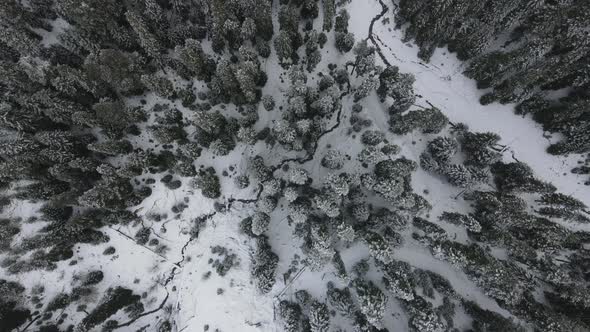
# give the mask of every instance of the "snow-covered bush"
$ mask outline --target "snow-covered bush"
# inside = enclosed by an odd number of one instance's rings
[[[252,217],[251,222],[251,230],[254,235],[260,235],[267,231],[270,223],[270,217],[268,214],[259,211],[255,213]]]
[[[324,167],[329,168],[327,169],[337,170],[342,168],[344,164],[344,157],[342,153],[336,150],[327,150],[325,155],[322,157],[321,164]]]

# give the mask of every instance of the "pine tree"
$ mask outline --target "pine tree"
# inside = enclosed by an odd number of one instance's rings
[[[161,53],[163,49],[163,47],[160,40],[151,32],[147,23],[143,16],[135,11],[128,11],[124,14],[127,20],[139,38],[140,45],[151,58],[155,60],[158,65],[161,65],[162,59]]]
[[[85,34],[91,35],[93,33],[98,35],[100,39],[107,40],[112,39],[112,33],[116,30],[118,26],[117,22],[125,12],[123,6],[120,2],[112,0],[103,1],[93,0],[84,2],[83,6],[80,0],[65,0],[56,3],[59,14],[63,16],[67,21],[75,24]]]
[[[566,220],[575,221],[585,223],[590,221],[586,211],[587,207],[584,203],[571,196],[560,193],[551,193],[549,194],[544,194],[536,201],[546,206],[539,207],[538,212],[542,215],[550,217],[555,217],[562,218]]]
[[[220,156],[225,156],[229,154],[234,148],[235,147],[235,143],[231,137],[227,136],[222,136],[222,137],[214,140],[210,143],[209,148],[211,152],[215,155]]]
[[[314,198],[316,206],[329,217],[336,217],[340,215],[340,208],[342,201],[342,199],[340,195],[333,191],[324,189],[321,193],[317,194]]]
[[[355,307],[351,293],[348,288],[339,289],[334,286],[332,282],[328,282],[327,289],[327,299],[331,306],[344,316],[350,316],[354,313]]]
[[[307,183],[309,178],[309,174],[308,173],[305,169],[293,167],[288,170],[289,181],[297,185],[303,185]]]
[[[290,220],[297,224],[301,224],[305,223],[308,219],[310,214],[311,204],[309,201],[303,198],[299,198],[301,199],[296,199],[288,205],[288,209],[289,215]]]
[[[417,169],[417,164],[413,161],[403,157],[393,160],[385,160],[380,162],[376,164],[374,172],[379,179],[402,178],[408,176]]]
[[[395,260],[385,264],[381,267],[384,273],[383,279],[387,290],[391,292],[395,297],[405,301],[411,301],[415,298],[414,289],[416,286],[412,277],[412,273],[410,265],[408,263]]]
[[[330,319],[328,307],[323,303],[315,300],[311,303],[310,308],[309,316],[310,322],[311,332],[328,332],[330,325]]]
[[[189,70],[195,74],[197,78],[209,82],[212,76],[215,72],[216,66],[214,60],[203,51],[201,44],[198,40],[192,39],[186,39],[184,42],[184,46],[177,46],[176,51],[179,55],[181,61]]]
[[[345,196],[349,193],[351,186],[358,185],[359,181],[359,178],[348,174],[349,173],[332,173],[327,176],[324,182],[324,187],[329,190],[341,196]]]
[[[442,167],[441,172],[445,175],[447,179],[452,185],[464,188],[469,186],[473,184],[473,180],[472,175],[468,168],[461,164],[450,164]]]
[[[231,100],[237,104],[253,103],[258,101],[259,93],[257,86],[261,81],[262,73],[260,70],[258,61],[252,61],[251,56],[256,57],[254,53],[249,50],[242,47],[240,50],[241,57],[237,63],[232,63],[228,58],[222,58],[217,65],[215,74],[212,79],[210,86],[214,96],[222,101],[227,101]]]
[[[250,184],[250,181],[248,176],[246,175],[239,175],[234,178],[234,182],[235,186],[239,189],[243,189],[247,188]]]
[[[390,262],[393,258],[393,251],[394,247],[380,235],[374,232],[367,232],[363,237],[369,248],[372,257],[378,261],[386,263]]]
[[[336,251],[333,257],[332,261],[333,265],[336,270],[336,275],[342,280],[346,280],[348,279],[346,269],[346,267],[341,257],[340,252]],[[329,289],[330,282],[328,283],[328,287]]]
[[[493,174],[496,185],[500,191],[509,192],[519,191],[524,192],[539,192],[543,193],[555,191],[555,186],[537,179],[534,175],[530,167],[522,163],[515,162],[506,164],[499,162],[492,165],[491,170]]]
[[[436,138],[428,143],[427,149],[430,154],[434,157],[437,162],[442,163],[447,163],[452,156],[457,152],[458,146],[457,142],[451,138],[441,136]]]
[[[24,109],[17,108],[10,104],[5,102],[0,102],[0,125],[2,128],[11,129],[19,131],[26,131],[33,132],[36,126],[37,126],[35,118],[32,114],[27,113]]]
[[[355,65],[354,69],[357,72],[357,76],[361,76],[370,73],[376,69],[375,62],[375,47],[369,46],[367,40],[362,40],[354,47],[353,51],[355,55]]]
[[[211,167],[204,170],[199,170],[198,176],[194,178],[192,183],[195,188],[201,190],[204,197],[213,199],[217,198],[221,195],[220,190],[220,186],[219,179],[215,173],[215,169]]]
[[[370,76],[364,78],[359,86],[355,89],[354,96],[354,101],[357,102],[362,99],[366,97],[373,91],[377,88],[379,81],[375,78]]]
[[[251,40],[255,37],[256,31],[256,23],[253,18],[247,17],[242,23],[241,27],[240,36],[242,40]]]
[[[257,143],[258,137],[257,132],[251,127],[240,127],[236,135],[237,139],[242,142],[249,145],[253,145]]]
[[[302,314],[300,306],[296,303],[291,302],[284,300],[279,303],[280,314],[283,320],[283,325],[286,332],[296,332],[300,330],[300,323]]]
[[[285,31],[292,35],[298,34],[299,24],[301,19],[300,14],[301,16],[301,12],[296,6],[296,4],[290,4],[286,5],[281,5],[279,12],[279,22],[281,31]]]
[[[333,0],[324,0],[323,2],[322,0],[323,10],[323,30],[329,32],[330,32],[333,26],[334,22],[334,17],[336,13],[336,8],[335,1]]]
[[[271,196],[266,196],[259,198],[256,204],[256,205],[260,212],[268,213],[272,213],[272,211],[276,208],[277,204],[277,200],[275,197]]]
[[[337,170],[342,168],[344,164],[344,157],[341,152],[340,152],[336,150],[327,150],[325,155],[322,157],[321,161],[321,165],[326,168],[334,170]]]
[[[270,216],[267,214],[263,212],[257,212],[252,216],[252,220],[251,229],[253,234],[258,236],[262,234],[267,231],[270,223]]]
[[[336,32],[335,39],[336,48],[341,52],[343,53],[347,53],[348,52],[353,48],[355,40],[354,34],[352,33]]]
[[[133,147],[129,141],[125,140],[116,141],[111,139],[110,141],[106,141],[101,143],[97,143],[89,144],[88,147],[89,150],[111,156],[123,155],[131,152]]]
[[[440,332],[445,331],[445,327],[439,316],[432,310],[432,306],[430,303],[426,304],[427,302],[420,297],[418,297],[411,301],[408,307],[411,314],[411,317],[408,323],[412,331],[417,331]]]
[[[22,24],[15,24],[11,22],[4,22],[0,19],[0,25],[2,28],[0,31],[0,41],[12,49],[16,50],[21,56],[37,56],[41,53],[40,40],[41,38]]]
[[[272,250],[266,237],[261,236],[256,239],[256,248],[253,256],[253,260],[251,269],[251,273],[255,283],[260,292],[264,294],[269,292],[272,288],[275,282],[276,269],[278,262],[278,257]]]
[[[394,100],[390,108],[390,113],[400,113],[406,111],[415,101],[416,97],[413,90],[413,84],[415,80],[414,75],[403,73],[399,73],[399,68],[395,66],[390,66],[385,69],[379,76],[380,83],[377,92],[383,103],[389,96]]]
[[[385,140],[385,135],[383,132],[376,130],[366,130],[361,136],[361,142],[366,145],[374,146],[379,144]]]
[[[0,164],[0,178],[8,179],[12,180],[31,179],[35,179],[40,178],[42,172],[42,168],[38,161],[34,161],[29,157],[21,157],[14,157]]]
[[[357,235],[353,226],[343,221],[342,221],[337,224],[336,228],[336,232],[337,238],[341,241],[345,243],[353,243],[357,237]]]
[[[165,98],[170,98],[175,95],[175,91],[171,81],[165,78],[154,74],[149,75],[141,75],[141,82],[149,89],[154,92],[158,95]]]
[[[265,180],[269,179],[272,175],[272,173],[270,169],[264,163],[264,159],[260,156],[256,156],[251,159],[250,158],[250,163],[249,168],[251,172],[253,177],[258,180]]]
[[[386,159],[386,155],[379,149],[373,146],[368,146],[359,152],[358,157],[359,161],[369,164],[373,165],[385,159]]]
[[[86,109],[83,105],[64,98],[60,96],[52,91],[45,89],[46,90],[41,90],[29,97],[29,106],[37,112],[43,114],[56,123],[71,124],[73,114],[77,112],[85,111]]]
[[[264,95],[261,99],[263,106],[266,111],[270,111],[274,110],[275,106],[275,102],[273,97],[269,95]]]
[[[0,155],[7,157],[12,157],[22,155],[31,155],[40,151],[41,146],[34,140],[28,136],[22,135],[17,137],[14,139],[0,142]]]
[[[502,154],[498,152],[497,145],[501,138],[497,134],[489,132],[479,133],[474,133],[467,131],[460,133],[459,138],[461,145],[461,149],[465,152],[466,158],[466,164],[482,167],[488,166],[500,160]]]
[[[70,189],[69,185],[67,183],[59,181],[44,181],[27,185],[20,188],[18,194],[15,196],[20,199],[39,200],[47,200],[58,199],[60,194],[64,193]]]
[[[136,53],[126,53],[122,51],[113,49],[103,49],[87,56],[84,62],[84,69],[89,80],[97,83],[98,85],[101,81],[105,82],[121,94],[126,95],[141,93],[145,88],[141,82],[142,69],[145,60],[141,56]]]
[[[114,176],[114,177],[104,180],[96,185],[91,189],[83,193],[78,199],[79,204],[86,207],[99,208],[114,210],[124,209],[126,207],[126,200],[132,197],[133,192],[133,188],[127,179],[121,178]],[[99,173],[104,174],[101,170]]]
[[[474,318],[474,329],[480,330],[488,328],[488,326],[493,326],[497,327],[500,331],[508,331],[521,332],[525,330],[525,329],[512,320],[492,311],[486,310],[481,308],[474,302],[463,300],[462,304],[468,314]]]
[[[369,219],[370,215],[370,210],[368,204],[364,203],[357,203],[359,204],[354,204],[349,207],[349,211],[356,221],[361,222],[365,222]]]
[[[169,144],[173,143],[178,140],[186,139],[186,133],[180,126],[158,125],[154,125],[147,128],[156,140],[157,141],[163,144]]]
[[[106,92],[103,84],[98,84],[89,80],[86,74],[81,70],[64,65],[61,65],[51,68],[51,72],[52,76],[49,83],[58,91],[72,98],[82,98],[87,97],[88,93],[92,94],[95,96],[102,96],[106,94]]]
[[[350,16],[346,9],[341,9],[335,19],[335,31],[338,32],[348,32],[348,25],[350,17]]]
[[[439,219],[443,220],[456,225],[460,225],[465,226],[466,229],[472,232],[477,233],[481,232],[482,228],[479,222],[471,216],[458,213],[454,212],[443,212]]]
[[[292,186],[287,186],[283,192],[283,195],[287,201],[287,202],[291,203],[295,201],[299,196],[299,192],[298,192],[297,188],[296,188]]]
[[[381,320],[384,316],[387,302],[387,297],[379,288],[370,281],[365,281],[360,279],[356,279],[353,284],[358,297],[358,303],[361,312],[365,315],[368,322],[373,325],[379,325]]]
[[[283,186],[283,181],[280,179],[272,178],[267,181],[265,181],[261,184],[263,185],[262,194],[268,196],[272,196],[274,197],[280,194]]]
[[[287,31],[281,30],[277,36],[274,40],[274,47],[278,57],[281,64],[290,64],[292,61],[292,53],[293,55],[292,42],[291,37]]]
[[[430,108],[432,109],[410,111],[403,115],[396,113],[391,116],[390,121],[390,127],[392,131],[397,134],[406,134],[415,130],[419,129],[426,134],[434,133],[435,134],[440,132],[448,123],[447,117],[439,110],[435,108]]]
[[[333,235],[331,234],[326,220],[322,220],[323,217],[317,216],[311,216],[309,222],[309,232],[306,234],[302,249],[307,256],[306,261],[311,270],[318,271],[324,268],[326,264],[331,261],[335,253],[332,242],[333,242]]]

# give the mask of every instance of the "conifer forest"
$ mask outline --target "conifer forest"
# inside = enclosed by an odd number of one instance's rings
[[[590,0],[0,0],[0,332],[590,332]]]

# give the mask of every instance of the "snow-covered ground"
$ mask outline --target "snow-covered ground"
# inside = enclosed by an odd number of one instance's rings
[[[209,225],[199,234],[199,238],[187,250],[185,254],[192,258],[185,263],[174,284],[176,288],[176,297],[172,302],[176,327],[180,330],[189,331],[202,331],[205,325],[209,326],[210,330],[231,331],[275,331],[273,305],[273,298],[259,294],[251,282],[249,271],[250,267],[250,252],[249,239],[238,231],[239,215],[231,214],[214,217]],[[219,276],[208,261],[212,257],[210,248],[214,246],[223,246],[238,256],[239,265],[231,268],[226,276]],[[213,272],[207,279],[202,276],[209,271]]]
[[[492,131],[502,136],[502,143],[510,147],[517,159],[530,165],[537,176],[546,181],[552,182],[560,192],[571,195],[590,204],[590,187],[583,185],[585,178],[570,172],[580,159],[580,155],[554,156],[545,152],[546,148],[560,138],[555,134],[553,139],[544,137],[542,127],[531,119],[519,116],[514,113],[514,104],[503,105],[498,103],[484,106],[479,103],[479,99],[487,90],[477,90],[475,81],[466,77],[462,73],[466,66],[445,48],[437,48],[429,64],[417,58],[418,48],[415,44],[402,42],[403,31],[394,29],[393,5],[387,1],[388,11],[382,18],[388,18],[390,23],[375,22],[373,31],[381,42],[380,46],[385,56],[391,64],[399,67],[402,72],[412,73],[416,78],[414,88],[419,97],[417,103],[428,108],[427,100],[440,109],[453,122],[462,122],[468,124],[472,131]],[[360,1],[354,0],[346,7],[351,14],[349,28],[357,38],[366,38],[371,19],[381,11],[381,6],[377,0]]]
[[[172,306],[168,317],[178,331],[202,331],[206,324],[211,330],[230,331],[282,331],[281,324],[275,311],[278,300],[293,299],[296,290],[305,289],[319,299],[325,298],[326,284],[330,280],[341,286],[331,265],[318,272],[297,268],[298,277],[294,282],[283,283],[283,275],[290,267],[295,255],[300,254],[299,241],[293,239],[284,208],[280,206],[273,214],[269,235],[271,245],[280,258],[276,284],[270,294],[260,296],[250,281],[249,270],[252,242],[238,232],[238,222],[250,212],[247,207],[238,206],[228,213],[216,215],[194,241],[190,242],[185,251],[185,258],[172,281],[167,287],[171,294],[168,304]],[[401,41],[402,31],[393,30],[393,14],[391,8],[382,18],[389,18],[390,24],[375,23],[374,32],[382,42],[381,47],[389,62],[416,76],[415,91],[419,96],[417,104],[428,106],[427,101],[439,108],[454,122],[465,122],[473,131],[492,131],[502,135],[502,143],[508,145],[516,158],[530,165],[539,177],[553,183],[560,191],[574,196],[586,202],[590,202],[590,190],[583,184],[583,178],[568,172],[578,161],[577,156],[552,156],[544,152],[551,140],[544,137],[542,129],[530,119],[519,117],[513,113],[514,105],[480,105],[479,98],[484,92],[477,89],[474,81],[462,75],[463,64],[445,49],[437,49],[430,64],[422,63],[417,57],[418,47]],[[433,258],[423,246],[409,240],[404,247],[396,251],[396,259],[409,262],[414,266],[434,271],[447,278],[459,294],[483,307],[510,316],[496,302],[482,293],[465,274]],[[464,200],[456,198],[461,189],[449,187],[444,181],[419,169],[413,176],[414,191],[418,193],[428,190],[427,198],[433,206],[429,219],[435,222],[442,211],[463,211],[468,208]],[[280,148],[266,151],[260,146],[246,147],[240,145],[228,156],[210,160],[206,154],[201,158],[221,172],[230,165],[235,165],[238,173],[246,170],[248,157],[262,151],[267,164],[277,164],[286,155]],[[353,0],[346,6],[351,15],[349,30],[354,33],[357,40],[367,37],[370,20],[382,10],[378,0]],[[358,143],[347,134],[352,99],[348,97],[343,101],[344,107],[342,126],[320,140],[318,148],[318,156],[331,145],[354,157],[358,152]],[[240,264],[232,268],[224,278],[214,273],[205,281],[202,274],[212,270],[209,260],[213,245],[220,245],[237,254]],[[262,63],[270,79],[262,92],[272,95],[280,106],[288,83],[281,81],[281,70],[274,53]],[[387,133],[389,140],[402,147],[402,154],[416,161],[429,138],[417,133],[402,137]],[[374,126],[388,133],[387,112],[374,93],[362,101],[364,108],[362,115],[373,120]],[[195,193],[181,219],[170,223],[184,223],[187,228],[191,219],[213,211],[212,202]],[[329,63],[343,64],[352,59],[352,54],[341,55],[332,46],[334,36],[330,35],[318,71]],[[368,252],[362,245],[342,250],[342,257],[348,269],[358,260],[368,257]],[[248,197],[253,195],[252,188],[237,193],[229,178],[222,178],[222,191],[226,197]],[[390,329],[402,331],[407,328],[407,316],[396,315],[386,317],[384,323]],[[328,173],[315,159],[304,166],[314,178],[323,179]],[[280,117],[278,112],[261,111],[257,129],[261,129]],[[179,257],[180,248],[189,239],[185,233],[177,237],[169,254],[175,262]],[[149,197],[141,206],[152,206],[157,199],[167,205],[158,207],[164,212],[176,202],[160,196]],[[453,226],[444,225],[448,232],[456,234],[458,240],[465,237],[465,231]],[[395,302],[390,300],[391,311],[403,312]],[[316,77],[312,73],[309,84],[315,84]],[[316,29],[321,28],[321,19],[314,23]],[[168,231],[171,238],[180,231]],[[347,323],[343,321],[336,324],[346,328]],[[218,296],[217,289],[223,289],[223,293]],[[507,160],[513,155],[507,152]]]
[[[283,282],[283,273],[289,269],[295,255],[300,253],[300,243],[293,239],[284,208],[280,206],[274,213],[268,234],[270,243],[280,258],[276,284],[270,294],[260,295],[250,280],[250,260],[252,240],[238,231],[239,223],[250,212],[249,207],[236,203],[229,212],[216,214],[199,233],[198,237],[191,239],[189,234],[196,218],[214,212],[213,200],[203,198],[199,192],[190,189],[188,178],[182,178],[183,186],[176,190],[168,190],[157,175],[151,196],[134,209],[143,219],[144,225],[152,228],[160,242],[170,248],[160,256],[147,247],[137,246],[131,238],[141,225],[134,225],[104,230],[112,240],[104,246],[81,246],[76,254],[77,267],[59,265],[55,271],[43,273],[40,280],[36,272],[23,274],[21,281],[28,289],[36,284],[61,285],[56,288],[46,287],[48,299],[60,292],[68,292],[72,286],[64,285],[74,274],[96,269],[107,270],[97,297],[110,285],[123,284],[139,293],[150,290],[145,311],[157,309],[167,295],[164,310],[141,318],[119,331],[132,331],[168,319],[177,331],[198,332],[208,325],[210,331],[282,331],[275,309],[280,299],[292,299],[296,290],[305,289],[319,299],[325,298],[326,283],[331,280],[341,287],[331,265],[318,273],[303,269],[294,282]],[[454,122],[464,122],[474,131],[491,131],[499,134],[512,153],[505,154],[508,161],[513,157],[530,165],[539,178],[553,183],[559,191],[573,196],[590,205],[590,188],[583,185],[584,178],[570,173],[580,156],[551,156],[544,151],[553,139],[546,138],[540,126],[531,120],[513,114],[514,105],[480,105],[479,98],[484,92],[476,89],[475,82],[462,75],[463,64],[445,49],[437,49],[430,63],[425,64],[417,58],[417,46],[401,41],[403,32],[395,29],[391,5],[384,17],[391,23],[375,22],[374,33],[382,43],[380,47],[390,63],[399,66],[401,71],[415,74],[414,89],[419,96],[417,104],[428,106],[428,102],[439,108]],[[395,258],[421,268],[431,270],[447,278],[459,294],[483,307],[508,316],[507,312],[475,286],[464,273],[434,259],[424,247],[408,239],[405,246],[396,251]],[[419,169],[413,176],[413,186],[416,193],[430,192],[425,196],[434,208],[428,217],[434,223],[442,211],[463,211],[468,208],[466,203],[456,196],[462,191]],[[388,140],[400,146],[404,156],[416,160],[430,137],[416,133],[402,137],[389,133],[386,110],[374,93],[360,103],[365,107],[361,114],[373,121],[373,126],[387,133]],[[236,167],[233,175],[246,171],[249,157],[262,151],[267,164],[278,164],[286,155],[281,149],[266,151],[260,142],[254,148],[239,144],[229,156],[213,158],[205,151],[195,165],[215,166],[218,174],[232,166]],[[358,154],[359,142],[347,134],[352,98],[344,97],[342,126],[320,140],[317,154],[321,155],[330,145],[354,157]],[[349,26],[357,41],[367,37],[370,21],[382,10],[378,0],[353,0],[346,7],[351,15]],[[281,81],[281,70],[274,53],[262,63],[269,79],[262,93],[273,95],[279,107],[288,84]],[[219,244],[238,256],[239,265],[232,267],[225,277],[218,276],[208,260],[215,257],[210,249]],[[343,56],[335,50],[331,33],[317,71],[325,70],[328,63],[343,64],[352,59],[352,53]],[[232,197],[249,198],[254,196],[253,186],[237,192],[231,177],[221,177],[223,196],[219,201]],[[346,268],[369,254],[364,246],[352,246],[341,251]],[[392,331],[407,330],[407,316],[387,316],[383,322]],[[38,207],[18,204],[6,209],[6,214],[26,218]],[[304,166],[315,179],[322,179],[330,172],[320,167],[317,158]],[[256,129],[261,129],[280,117],[279,111],[270,112],[262,111]],[[445,229],[459,241],[465,238],[464,230],[446,224]],[[170,211],[173,205],[186,201],[187,208],[176,217]],[[169,217],[159,222],[149,221],[147,215],[168,213]],[[116,247],[116,257],[101,255],[106,246]],[[84,314],[70,313],[67,322],[78,322]],[[314,23],[315,29],[321,30],[321,18]],[[310,74],[310,84],[315,84],[316,76]],[[202,276],[209,271],[213,272],[207,279]],[[391,309],[399,305],[390,300]],[[23,234],[29,231],[29,225],[25,225]],[[170,282],[164,286],[164,281],[170,277]]]

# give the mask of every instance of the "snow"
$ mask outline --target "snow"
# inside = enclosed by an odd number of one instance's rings
[[[402,42],[403,31],[394,29],[394,20],[392,6],[388,3],[389,9],[383,18],[389,18],[392,23],[384,24],[380,21],[374,23],[374,34],[378,36],[385,56],[391,64],[399,67],[402,72],[412,73],[416,78],[414,85],[415,92],[420,96],[416,104],[428,107],[427,101],[437,107],[453,122],[467,123],[472,131],[490,131],[498,133],[502,138],[501,143],[509,146],[518,160],[529,164],[539,178],[553,183],[560,192],[571,195],[590,204],[590,188],[583,185],[584,176],[571,174],[570,170],[577,165],[580,155],[558,156],[550,155],[544,150],[560,136],[558,134],[552,139],[545,138],[541,126],[528,117],[521,117],[514,113],[514,104],[503,105],[498,103],[484,106],[479,103],[479,99],[486,91],[477,89],[475,81],[466,77],[462,73],[466,65],[445,48],[437,48],[429,63],[424,63],[417,57],[418,47],[414,44]],[[358,1],[354,0],[346,7],[351,14],[349,27],[357,37],[367,35],[371,19],[382,10],[378,0]],[[386,124],[380,121],[376,123]]]
[[[214,200],[203,198],[199,191],[190,188],[189,178],[181,178],[183,186],[176,190],[169,190],[158,180],[166,174],[150,175],[157,182],[152,186],[153,194],[133,209],[142,219],[143,225],[152,229],[156,238],[170,249],[161,257],[150,247],[137,245],[131,238],[142,227],[140,223],[103,229],[111,239],[109,243],[97,246],[81,245],[75,255],[78,264],[73,267],[62,261],[55,271],[27,273],[19,276],[19,281],[29,288],[36,284],[48,285],[45,298],[49,300],[57,293],[71,291],[70,281],[73,275],[96,269],[104,270],[106,279],[100,283],[92,302],[97,303],[108,286],[125,285],[138,294],[148,292],[148,299],[143,301],[147,311],[157,308],[169,293],[165,309],[152,316],[143,317],[120,331],[134,331],[148,324],[154,325],[166,319],[173,323],[174,331],[201,332],[206,324],[210,331],[281,331],[281,324],[275,313],[276,303],[283,299],[294,299],[295,290],[304,289],[320,300],[325,299],[326,283],[333,280],[339,288],[345,285],[336,275],[330,263],[321,271],[312,271],[298,266],[299,277],[285,284],[283,274],[289,269],[296,255],[303,256],[286,217],[286,205],[283,200],[273,214],[268,234],[271,246],[280,258],[275,285],[270,294],[260,295],[250,279],[250,260],[252,240],[238,231],[239,222],[251,213],[249,207],[235,204],[229,213],[217,213],[192,241],[189,234],[195,218],[214,212]],[[464,65],[445,49],[437,49],[429,65],[417,59],[417,46],[401,42],[402,31],[393,30],[393,23],[386,25],[377,20],[373,31],[383,43],[381,47],[389,62],[416,76],[414,88],[419,97],[417,103],[427,107],[429,102],[442,110],[452,122],[465,122],[473,131],[490,131],[498,133],[516,158],[530,165],[539,178],[553,183],[560,192],[572,195],[590,205],[590,188],[583,185],[584,178],[569,172],[575,166],[580,156],[551,156],[544,151],[553,140],[544,137],[541,127],[529,118],[523,118],[514,114],[514,105],[480,105],[478,99],[484,92],[476,89],[475,82],[461,74]],[[433,271],[445,277],[462,297],[476,302],[482,307],[510,317],[510,314],[482,292],[464,273],[436,259],[421,245],[410,239],[410,233],[405,232],[405,246],[395,251],[395,259],[408,262],[415,267]],[[240,144],[226,157],[214,157],[206,150],[194,165],[214,166],[221,180],[222,202],[229,198],[253,198],[256,183],[241,191],[235,188],[232,177],[221,176],[221,172],[233,165],[235,169],[230,175],[235,176],[246,172],[249,157],[262,153],[267,165],[275,165],[294,154],[277,147],[270,150],[261,141],[252,147]],[[412,175],[413,191],[424,196],[433,206],[427,218],[443,227],[458,242],[467,241],[467,235],[461,227],[438,222],[437,217],[444,211],[468,211],[469,205],[460,198],[461,189],[451,187],[443,180],[420,169]],[[358,139],[348,134],[352,97],[347,95],[343,100],[343,115],[340,127],[320,139],[316,158],[303,166],[314,179],[323,180],[332,172],[320,166],[320,158],[331,146],[355,159],[361,147]],[[389,133],[387,111],[374,92],[360,102],[364,107],[361,115],[372,120],[373,126],[386,134],[389,141],[402,147],[401,154],[415,161],[433,135],[412,134],[400,136]],[[276,109],[268,113],[261,105],[256,129],[260,130],[281,118],[279,106],[287,106],[283,94],[290,84],[274,53],[261,63],[269,78],[262,94],[274,96]],[[366,37],[371,19],[382,10],[378,0],[353,0],[346,7],[351,15],[349,26],[357,41]],[[325,71],[330,62],[341,66],[353,58],[352,51],[344,56],[335,50],[333,35],[328,33],[328,41],[322,52],[322,60],[314,73],[308,75],[308,84],[315,85],[319,71]],[[237,255],[239,262],[224,277],[218,276],[210,264],[211,246],[221,245]],[[389,308],[383,322],[391,331],[407,330],[407,319],[398,301],[389,295]],[[356,244],[348,248],[339,248],[348,271],[356,262],[369,256],[366,246]],[[34,215],[40,205],[20,202],[8,208],[7,216],[19,216],[25,219]],[[188,207],[181,214],[173,215],[171,207],[185,201]],[[75,323],[84,317],[82,313],[70,312],[66,323]],[[356,163],[348,163],[343,170],[349,172],[365,171]],[[159,222],[152,221],[147,217],[153,213],[166,214],[167,218]],[[45,46],[56,42],[55,33],[42,36]],[[38,228],[38,224],[24,224],[22,233],[29,234]],[[372,270],[368,276],[383,289],[379,275]],[[142,134],[134,143],[149,146],[147,135]],[[101,255],[108,245],[117,249],[114,256]],[[147,99],[148,108],[159,100],[150,94]],[[346,328],[350,323],[336,317],[336,324]],[[176,102],[177,106],[187,119],[191,113]],[[67,27],[65,22],[57,22],[54,27],[62,30]],[[383,16],[393,22],[392,8]],[[467,328],[469,317],[457,317]],[[314,21],[315,28],[321,31],[321,19]],[[212,270],[210,277],[204,280],[202,275]],[[494,254],[501,257],[504,253],[499,248]],[[116,319],[121,323],[127,319],[122,315]],[[0,277],[12,279],[0,270]],[[511,161],[512,153],[506,153],[506,160]],[[163,285],[170,276],[170,284]]]
[[[57,36],[62,33],[72,26],[67,22],[61,18],[57,19],[49,22],[51,27],[52,27],[52,31],[47,31],[43,29],[32,29],[42,37],[41,44],[45,47],[49,47],[54,44],[59,44],[60,42]]]
[[[292,226],[288,225],[284,203],[272,213],[269,237],[272,248],[280,257],[276,284],[269,294],[261,297],[249,282],[248,265],[249,242],[235,231],[240,218],[232,213],[214,218],[215,226],[208,226],[185,252],[193,258],[184,264],[182,270],[173,283],[179,290],[174,306],[178,309],[176,324],[179,330],[198,331],[206,324],[224,331],[281,331],[280,321],[275,321],[273,308],[278,300],[288,299],[293,300],[295,291],[303,288],[320,300],[325,299],[326,283],[331,280],[339,287],[345,286],[336,277],[330,263],[321,271],[312,271],[299,265],[294,274],[298,278],[285,284],[282,279],[283,274],[291,268],[296,255],[302,256],[299,242],[292,237]],[[583,179],[568,172],[577,162],[576,156],[551,156],[544,151],[550,143],[543,135],[541,128],[530,119],[519,117],[513,113],[514,105],[480,105],[478,99],[484,93],[476,89],[475,82],[461,75],[462,64],[452,55],[442,49],[436,51],[431,64],[423,64],[417,57],[417,47],[401,42],[401,31],[393,30],[377,21],[373,30],[386,45],[383,49],[388,60],[405,71],[416,75],[415,90],[420,96],[417,103],[427,107],[427,101],[438,107],[454,122],[466,122],[473,131],[493,131],[502,135],[502,143],[508,145],[518,159],[529,164],[540,178],[553,182],[559,191],[570,194],[586,202],[590,201],[590,192],[581,184]],[[427,249],[410,239],[404,246],[395,252],[395,258],[410,263],[416,267],[433,271],[445,277],[462,297],[474,301],[484,308],[498,312],[506,317],[511,315],[482,292],[464,273],[443,262],[434,259]],[[461,189],[452,188],[444,181],[419,169],[413,176],[414,191],[418,193],[428,190],[426,197],[433,206],[429,220],[438,223],[436,217],[444,211],[466,211],[470,207],[459,197]],[[373,120],[374,126],[386,133],[388,140],[402,147],[401,154],[416,161],[430,137],[415,133],[401,137],[388,132],[387,113],[375,93],[360,101],[364,108],[361,114]],[[320,140],[316,156],[320,156],[331,146],[355,158],[359,151],[358,140],[347,134],[352,98],[348,95],[343,102],[342,126]],[[240,265],[232,270],[224,279],[213,274],[209,280],[201,281],[202,274],[206,272],[209,247],[215,244],[225,245],[240,256]],[[363,1],[354,0],[346,7],[352,15],[349,27],[358,40],[367,35],[369,22],[382,9],[376,0]],[[278,106],[285,105],[283,93],[289,85],[284,74],[284,82],[280,81],[282,70],[274,53],[261,63],[270,77],[262,93],[273,96]],[[241,171],[248,157],[262,151],[266,164],[275,164],[289,155],[279,147],[269,151],[259,144],[244,149],[241,144],[235,149],[241,153],[215,161],[239,165]],[[407,330],[407,320],[397,301],[390,296],[388,312],[403,313],[384,317],[384,326],[394,330]],[[333,40],[331,34],[316,71],[321,71],[329,63],[343,64],[352,59],[352,53],[343,55],[332,49]],[[368,257],[368,251],[360,244],[340,251],[347,269],[360,260]],[[319,157],[303,166],[316,179],[323,179],[331,172],[319,166]],[[267,112],[261,108],[257,130],[281,118],[278,111]],[[467,235],[461,227],[445,224],[441,224],[456,241],[466,241]],[[233,196],[236,189],[227,187],[222,179],[223,193]],[[350,323],[337,317],[334,325],[345,327]],[[458,320],[465,326],[469,326],[468,318],[459,314]],[[380,285],[379,277],[374,271],[368,276]],[[312,72],[307,83],[314,84],[316,77]],[[354,166],[346,166],[344,171],[360,171]],[[226,291],[221,295],[216,294],[217,287]],[[393,18],[390,10],[384,17]],[[321,22],[315,21],[316,29]]]
[[[249,270],[250,262],[250,245],[247,236],[239,234],[238,225],[241,220],[238,215],[228,214],[213,218],[211,223],[200,233],[194,244],[185,252],[192,259],[185,263],[179,275],[175,278],[176,292],[176,298],[172,303],[176,313],[174,314],[176,327],[180,330],[189,331],[203,331],[203,325],[209,325],[211,330],[232,331],[275,331],[273,320],[273,304],[272,297],[260,295],[250,280]],[[225,247],[238,256],[239,265],[234,267],[223,277],[217,275],[208,262],[211,247],[217,245]],[[203,274],[209,271],[213,271],[208,279],[204,281]],[[217,294],[217,289],[223,289],[223,294]]]

